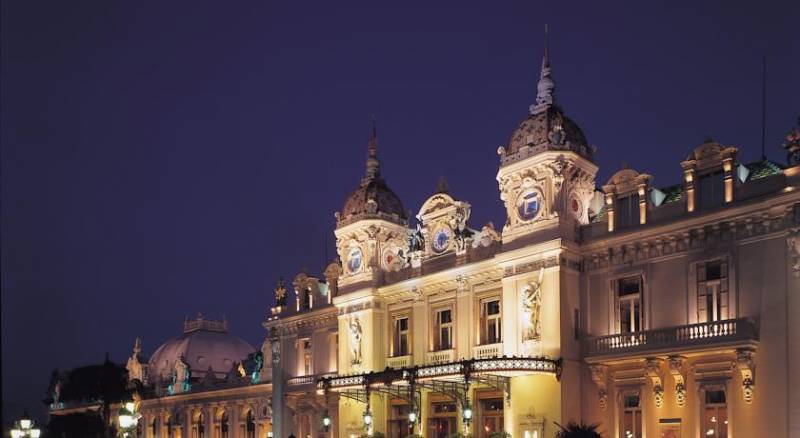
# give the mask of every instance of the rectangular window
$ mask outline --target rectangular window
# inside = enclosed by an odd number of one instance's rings
[[[716,389],[714,390],[706,390],[705,395],[705,400],[703,422],[703,431],[702,435],[708,437],[723,438],[727,438],[728,434],[728,423],[727,412],[726,395],[724,389]]]
[[[487,438],[493,434],[504,431],[504,421],[503,417],[504,409],[503,400],[501,397],[495,398],[480,399],[478,405],[479,426],[477,431],[479,438]]]
[[[639,197],[638,193],[627,196],[618,198],[616,202],[615,215],[617,228],[623,228],[638,224],[639,224]]]
[[[728,264],[726,260],[721,259],[707,262],[701,262],[697,264],[697,302],[698,322],[709,322],[730,319],[729,310],[728,269]]]
[[[724,175],[722,171],[718,171],[702,175],[698,178],[698,192],[699,200],[698,204],[700,208],[708,208],[724,204]]]
[[[482,300],[480,308],[481,332],[481,344],[491,344],[500,343],[502,340],[501,329],[502,331],[502,321],[501,304],[499,298],[491,298],[493,299]]]
[[[616,295],[619,333],[631,333],[643,330],[642,323],[642,280],[641,276],[633,276],[617,280]]]
[[[436,438],[447,438],[458,431],[456,423],[457,417],[456,403],[451,401],[445,401],[441,402],[432,402],[430,408],[430,417],[428,421],[428,432],[427,437]]]
[[[408,403],[400,400],[392,400],[390,407],[387,438],[405,438],[411,434],[410,428],[410,424],[408,420],[408,416],[410,412],[410,407]]]
[[[642,412],[639,394],[627,394],[623,396],[623,404],[620,433],[620,438],[641,438],[643,434]]]
[[[409,354],[409,318],[405,316],[401,317],[397,317],[394,319],[393,338],[393,354],[395,357],[400,356],[405,356]]]
[[[452,313],[452,309],[444,309],[436,311],[434,318],[434,331],[435,335],[434,342],[434,346],[435,350],[447,350],[452,348],[452,340],[453,328]]]
[[[306,338],[301,340],[301,344],[303,357],[303,367],[304,375],[309,375],[313,374],[312,353],[312,347],[311,340]]]

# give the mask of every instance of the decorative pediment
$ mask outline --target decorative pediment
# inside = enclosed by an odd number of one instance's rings
[[[707,139],[704,143],[695,148],[692,153],[690,153],[685,161],[681,163],[684,169],[690,169],[701,170],[718,166],[722,166],[724,162],[731,162],[735,159],[738,152],[738,148],[731,146],[725,146],[711,139]]]
[[[636,191],[640,187],[647,187],[652,179],[650,175],[641,173],[625,166],[613,175],[603,187],[604,193],[614,193],[618,195],[622,195]]]
[[[431,214],[437,211],[446,209],[455,205],[456,203],[455,199],[451,197],[448,193],[436,193],[424,202],[417,216],[418,217],[423,217]]]
[[[455,251],[458,255],[465,253],[467,248],[473,244],[476,231],[469,229],[467,224],[471,211],[471,205],[464,201],[458,201],[443,190],[447,190],[446,182],[439,181],[439,191],[426,200],[416,217],[420,222],[419,233],[412,234],[408,248],[419,248],[424,251],[425,257],[434,257]],[[417,234],[421,233],[421,237]]]

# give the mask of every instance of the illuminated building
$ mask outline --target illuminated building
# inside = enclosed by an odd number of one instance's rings
[[[596,184],[595,150],[577,124],[557,104],[549,57],[545,52],[536,100],[499,152],[497,181],[507,217],[503,227],[469,225],[471,204],[453,197],[444,181],[411,218],[381,173],[376,132],[370,134],[365,174],[336,216],[337,259],[318,277],[303,272],[276,289],[276,303],[263,324],[267,332],[262,350],[233,348],[234,340],[218,341],[232,353],[220,356],[215,339],[193,353],[170,340],[148,362],[134,353],[127,367],[132,376],[140,372],[143,437],[162,437],[317,436],[351,437],[379,433],[398,438],[414,434],[442,438],[461,431],[483,438],[502,432],[525,438],[553,437],[557,425],[575,421],[599,424],[601,432],[610,437],[786,436],[800,431],[800,379],[791,364],[800,362],[800,136],[795,130],[787,140],[788,167],[765,159],[750,163],[740,162],[737,148],[708,139],[675,165],[677,185],[657,186],[651,176],[626,167],[618,171],[604,184]],[[196,332],[222,332],[220,325],[198,318]],[[221,365],[208,371],[196,357],[202,349]]]

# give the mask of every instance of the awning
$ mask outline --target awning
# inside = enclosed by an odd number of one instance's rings
[[[482,384],[502,391],[510,399],[509,377],[537,374],[553,375],[560,380],[562,359],[502,357],[502,358],[470,359],[444,364],[438,364],[394,369],[388,368],[382,371],[339,376],[321,377],[317,382],[318,393],[335,392],[345,397],[367,404],[370,392],[405,400],[415,405],[419,399],[419,390],[423,388],[446,395],[464,404],[467,400],[470,384]]]

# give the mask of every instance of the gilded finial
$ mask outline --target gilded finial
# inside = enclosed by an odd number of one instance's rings
[[[280,277],[274,292],[275,294],[276,306],[282,306],[286,305],[286,290],[284,281],[283,277]]]

